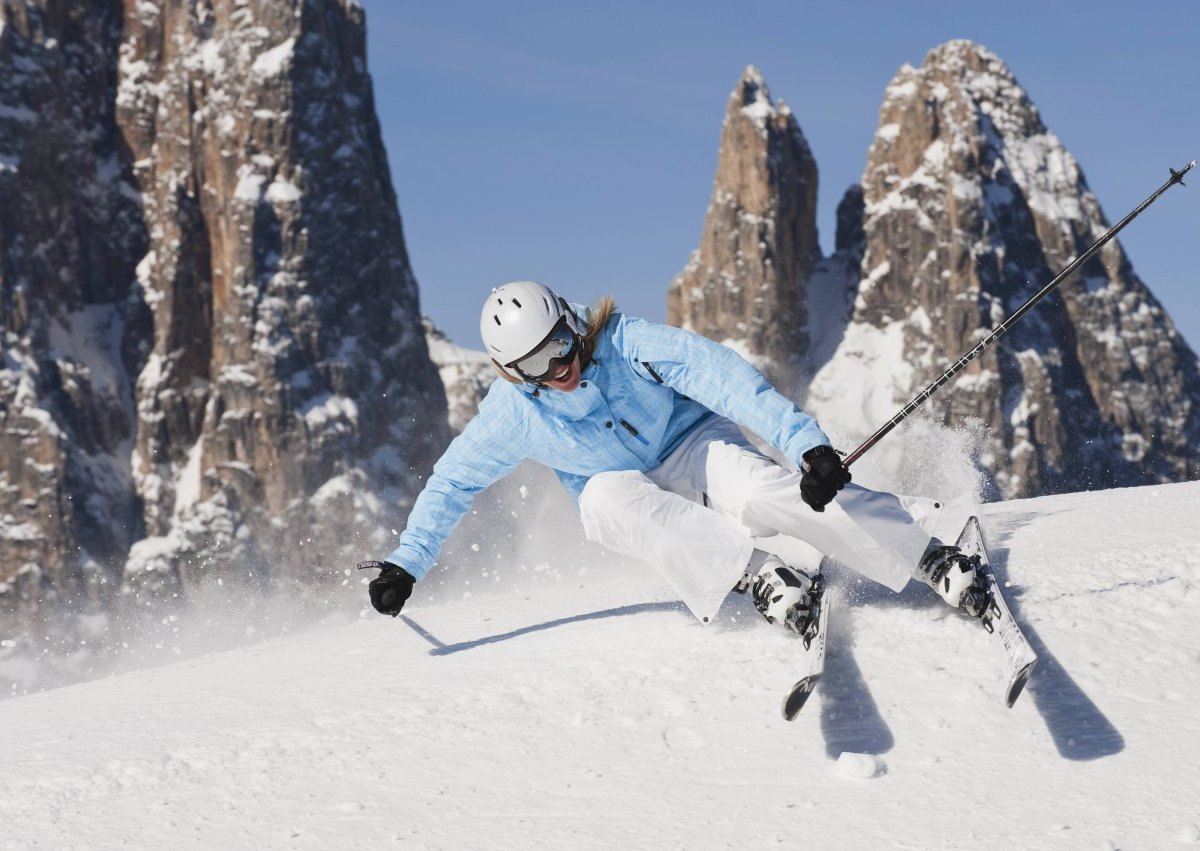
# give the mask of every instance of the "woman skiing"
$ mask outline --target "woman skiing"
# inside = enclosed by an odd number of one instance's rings
[[[755,546],[757,537],[787,534],[898,592],[916,574],[955,606],[968,599],[976,577],[968,560],[929,536],[939,505],[928,500],[873,491],[850,483],[850,473],[816,422],[771,387],[762,375],[732,350],[689,331],[623,316],[607,298],[592,309],[569,303],[543,284],[525,281],[503,284],[486,297],[480,325],[484,346],[505,381],[493,383],[476,416],[446,450],[415,503],[396,549],[383,561],[364,564],[383,568],[369,586],[371,603],[380,613],[398,615],[414,586],[431,569],[445,541],[481,491],[529,458],[551,467],[576,500],[587,537],[625,555],[637,556],[656,566],[699,620],[710,621],[731,589],[753,589],[754,604],[767,620],[802,635],[810,627],[812,577]],[[760,453],[737,427],[756,433],[802,471],[791,471]]]

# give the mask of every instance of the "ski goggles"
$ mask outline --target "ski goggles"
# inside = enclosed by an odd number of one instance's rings
[[[544,341],[529,354],[507,365],[527,380],[541,383],[550,379],[556,370],[573,359],[579,342],[578,338],[568,325],[565,315],[554,327]]]

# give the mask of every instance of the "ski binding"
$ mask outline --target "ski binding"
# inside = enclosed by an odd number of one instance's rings
[[[973,516],[967,521],[956,543],[964,555],[971,559],[982,582],[982,590],[985,596],[978,618],[989,638],[989,643],[1001,654],[1006,685],[1005,695],[1006,705],[1011,708],[1020,695],[1039,659],[1018,624],[1013,618],[988,559],[978,518]]]
[[[814,583],[815,608],[817,613],[809,628],[800,639],[804,648],[808,671],[791,688],[783,700],[782,709],[783,718],[789,722],[795,719],[807,701],[824,673],[827,629],[832,595],[825,585],[822,577],[818,576]]]

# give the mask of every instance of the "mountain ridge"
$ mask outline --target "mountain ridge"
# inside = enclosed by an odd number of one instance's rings
[[[864,439],[1101,236],[1110,226],[1076,161],[1044,123],[1035,105],[999,56],[973,42],[956,39],[930,50],[921,66],[904,65],[887,87],[861,185],[849,188],[838,207],[837,252],[771,278],[768,296],[745,305],[728,295],[758,292],[761,267],[799,250],[786,229],[722,259],[710,246],[741,245],[743,225],[723,211],[736,198],[772,198],[773,209],[785,206],[790,194],[804,221],[815,218],[815,193],[794,193],[791,179],[752,166],[766,157],[760,137],[729,135],[750,78],[756,91],[767,92],[758,69],[744,71],[727,108],[714,188],[700,248],[668,289],[668,321],[699,331],[740,351],[790,391],[840,440]],[[978,458],[992,495],[1008,497],[1193,478],[1200,474],[1200,363],[1115,240],[927,403],[919,416],[952,428],[966,424],[980,435]],[[796,324],[796,332],[765,338],[751,329],[773,321]],[[811,318],[808,305],[823,305]],[[775,303],[797,305],[777,312]]]

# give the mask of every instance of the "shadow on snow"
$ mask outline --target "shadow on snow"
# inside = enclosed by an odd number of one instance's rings
[[[1111,756],[1124,751],[1125,739],[1064,668],[1029,623],[1020,617],[1020,589],[1006,595],[1014,618],[1018,620],[1040,660],[1026,688],[1043,720],[1060,755],[1069,760],[1088,761]],[[833,642],[821,686],[821,726],[828,756],[835,758],[843,752],[883,754],[894,746],[894,737],[876,705],[848,641]],[[431,645],[430,655],[444,656],[579,622],[629,616],[649,612],[687,612],[685,605],[676,601],[634,604],[561,618],[454,644],[444,643],[410,617],[402,614],[401,620]],[[988,551],[998,582],[1007,587],[1008,540],[1014,527],[1020,525],[1021,517],[1011,515],[995,533]],[[914,605],[913,595],[878,590],[868,583],[851,594],[852,605]]]
[[[687,611],[683,603],[663,602],[634,604],[556,619],[523,627],[507,632],[453,644],[445,644],[407,615],[401,615],[400,619],[407,624],[410,628],[433,646],[429,654],[435,656],[445,656],[487,645],[509,640],[533,633],[552,629],[573,623],[634,615],[647,612],[660,612]]]
[[[893,734],[878,709],[848,641],[841,649],[833,651],[834,643],[827,652],[826,671],[820,683],[820,724],[828,758],[836,759],[844,752],[856,753],[883,754],[891,750],[894,744]]]
[[[1020,594],[1006,594],[1014,619],[1020,623],[1029,642],[1038,656],[1038,663],[1026,687],[1045,723],[1060,756],[1073,761],[1090,761],[1114,755],[1124,750],[1125,742],[1121,734],[1075,681],[1028,622],[1020,616]],[[988,551],[993,570],[1002,586],[1006,586],[1009,549],[1006,545],[1014,527],[1020,525],[1021,515],[1004,518],[1006,528],[1000,529]]]

